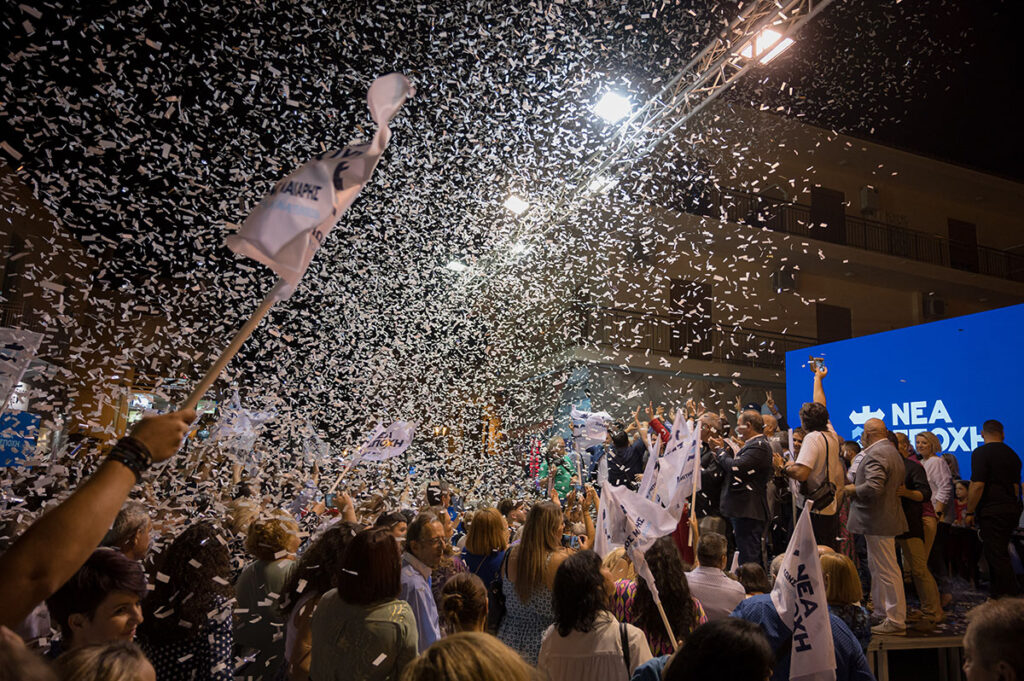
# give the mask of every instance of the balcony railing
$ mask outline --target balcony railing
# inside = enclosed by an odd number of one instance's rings
[[[842,229],[823,229],[811,219],[811,206],[731,189],[709,188],[699,198],[687,200],[684,211],[810,238],[830,241],[884,254],[1016,281],[1024,281],[1024,255],[977,245],[957,242],[937,235],[907,229],[851,215],[844,216]]]
[[[680,357],[763,368],[778,369],[784,368],[786,352],[817,344],[817,339],[809,337],[685,319],[682,315],[663,315],[616,308],[596,308],[585,317],[585,337],[596,344],[618,350],[648,350]]]

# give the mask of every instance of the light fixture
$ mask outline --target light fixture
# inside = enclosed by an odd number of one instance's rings
[[[504,203],[504,207],[516,215],[520,215],[528,209],[529,203],[514,195],[510,195]]]
[[[469,268],[467,265],[456,259],[449,262],[446,266],[447,269],[460,273],[465,271]]]
[[[795,43],[791,38],[783,38],[782,34],[770,27],[765,27],[738,53],[746,59],[758,59],[761,64],[767,64]]]
[[[513,255],[518,255],[524,253],[528,250],[528,246],[521,242],[517,242],[512,246],[510,250]]]
[[[608,123],[614,123],[629,115],[632,110],[632,105],[629,98],[612,91],[608,91],[601,98],[594,107],[594,112]]]

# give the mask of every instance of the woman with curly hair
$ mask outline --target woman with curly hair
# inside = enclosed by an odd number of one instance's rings
[[[311,623],[313,614],[322,595],[337,586],[337,577],[345,551],[351,540],[360,529],[359,525],[343,521],[331,526],[312,542],[299,559],[286,587],[282,599],[282,612],[287,618],[285,646],[289,670],[289,678],[295,681],[306,681],[309,677],[310,660],[312,645]]]
[[[638,666],[651,659],[651,652],[643,632],[633,625],[619,622],[609,609],[609,600],[615,588],[609,571],[603,567],[599,556],[592,551],[585,550],[568,557],[556,571],[553,592],[554,624],[545,631],[538,660],[538,669],[551,681],[627,681]]]
[[[178,535],[164,553],[157,569],[153,590],[143,602],[144,619],[138,630],[139,642],[155,669],[157,681],[184,679],[203,679],[231,681],[234,669],[232,654],[232,615],[234,596],[229,580],[231,571],[230,556],[224,534],[210,521],[200,521],[190,526]]]
[[[644,555],[655,581],[665,611],[674,635],[682,641],[698,626],[707,622],[707,617],[700,602],[691,595],[680,555],[670,536],[659,538]],[[622,621],[636,625],[645,633],[652,652],[656,656],[673,654],[675,648],[668,635],[646,580],[638,576],[635,580],[619,580],[615,585],[611,610]]]
[[[256,559],[244,568],[235,585],[240,618],[235,628],[236,655],[246,658],[247,665],[238,671],[240,676],[274,681],[285,666],[285,621],[280,609],[279,599],[295,567],[295,553],[300,545],[299,526],[286,511],[274,511],[253,521],[249,528],[246,539],[246,549]]]

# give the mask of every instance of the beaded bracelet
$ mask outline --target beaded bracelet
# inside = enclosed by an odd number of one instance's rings
[[[108,455],[108,460],[117,461],[131,470],[136,478],[136,484],[141,481],[142,473],[150,467],[152,459],[148,449],[143,443],[133,437],[123,437],[114,447]]]

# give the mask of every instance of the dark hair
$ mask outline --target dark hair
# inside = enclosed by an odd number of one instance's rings
[[[66,644],[70,642],[71,632],[68,621],[72,614],[84,613],[90,619],[94,618],[97,607],[112,593],[120,591],[134,593],[141,599],[147,594],[147,581],[141,565],[125,556],[120,551],[109,548],[96,548],[70,579],[46,600],[51,617],[59,626]]]
[[[497,507],[499,511],[502,515],[506,516],[511,512],[523,505],[521,501],[517,501],[507,498],[500,501]]]
[[[853,450],[854,454],[860,453],[863,450],[860,444],[853,440],[844,440],[841,446],[843,447],[847,447]]]
[[[742,564],[738,567],[735,573],[737,580],[744,587],[746,594],[761,593],[770,593],[772,590],[772,585],[763,567],[757,563],[750,562]]]
[[[773,652],[760,626],[748,621],[731,617],[710,622],[699,627],[688,637],[683,646],[670,660],[662,676],[662,681],[705,681],[710,678],[719,678],[731,681],[764,681],[771,673],[774,660]]]
[[[614,446],[619,448],[627,446],[629,443],[629,439],[628,434],[624,431],[620,431],[613,434],[611,438]]]
[[[337,580],[337,591],[342,600],[350,604],[365,605],[397,597],[401,587],[401,558],[397,542],[385,528],[373,528],[359,531],[349,544],[343,558]]]
[[[418,514],[412,522],[408,524],[406,538],[407,544],[416,541],[420,541],[427,525],[436,522],[441,522],[436,513],[432,509]]]
[[[331,526],[310,544],[300,557],[283,591],[281,610],[286,614],[291,611],[304,594],[322,595],[337,585],[337,578],[345,551],[355,534],[362,528],[357,524],[342,521]]]
[[[992,419],[994,420],[986,420],[983,424],[982,429],[983,433],[988,433],[992,435],[1004,436],[1004,426],[1000,421]]]
[[[428,506],[435,506],[442,505],[444,494],[450,494],[450,487],[447,482],[441,481],[436,481],[428,484],[426,492],[426,497]]]
[[[584,550],[568,557],[557,569],[554,580],[552,601],[554,614],[554,623],[560,635],[564,637],[574,630],[586,633],[592,630],[597,616],[601,611],[607,610],[608,601],[604,586],[604,578],[601,572],[602,564],[601,559],[594,551]]]
[[[740,413],[739,421],[745,424],[757,433],[762,433],[764,429],[764,420],[759,410],[748,409]]]
[[[227,541],[220,530],[211,521],[199,521],[183,530],[164,552],[157,566],[159,573],[167,576],[167,580],[157,579],[154,589],[143,602],[144,618],[139,633],[153,642],[182,640],[193,637],[215,617],[230,617],[232,609],[229,604],[234,594],[230,581],[232,568]]]
[[[685,574],[684,566],[678,550],[671,537],[665,536],[658,539],[645,553],[645,557],[655,581],[665,611],[676,637],[681,639],[697,625],[697,614]],[[660,632],[667,639],[669,638],[649,587],[645,579],[638,575],[636,593],[633,603],[634,623],[647,633]]]
[[[705,532],[700,535],[697,548],[697,558],[701,566],[718,566],[726,555],[728,550],[728,545],[724,536],[715,532]]]
[[[807,432],[804,428],[800,427],[796,427],[798,428],[793,428],[792,431],[793,435],[799,435],[803,438],[804,437],[806,437]]]
[[[886,431],[886,437],[894,446],[898,448],[899,444],[897,436],[893,431]]]
[[[390,529],[399,524],[407,522],[405,515],[398,511],[393,511],[391,512],[383,513],[379,515],[374,524],[374,527],[382,527]]]
[[[802,426],[807,432],[820,431],[825,431],[828,427],[829,416],[827,408],[822,404],[815,402],[811,402],[802,404],[799,414]]]
[[[472,628],[474,624],[482,621],[486,615],[488,604],[487,590],[482,581],[476,574],[462,572],[454,575],[446,581],[441,591],[438,607],[440,617],[451,633]]]

